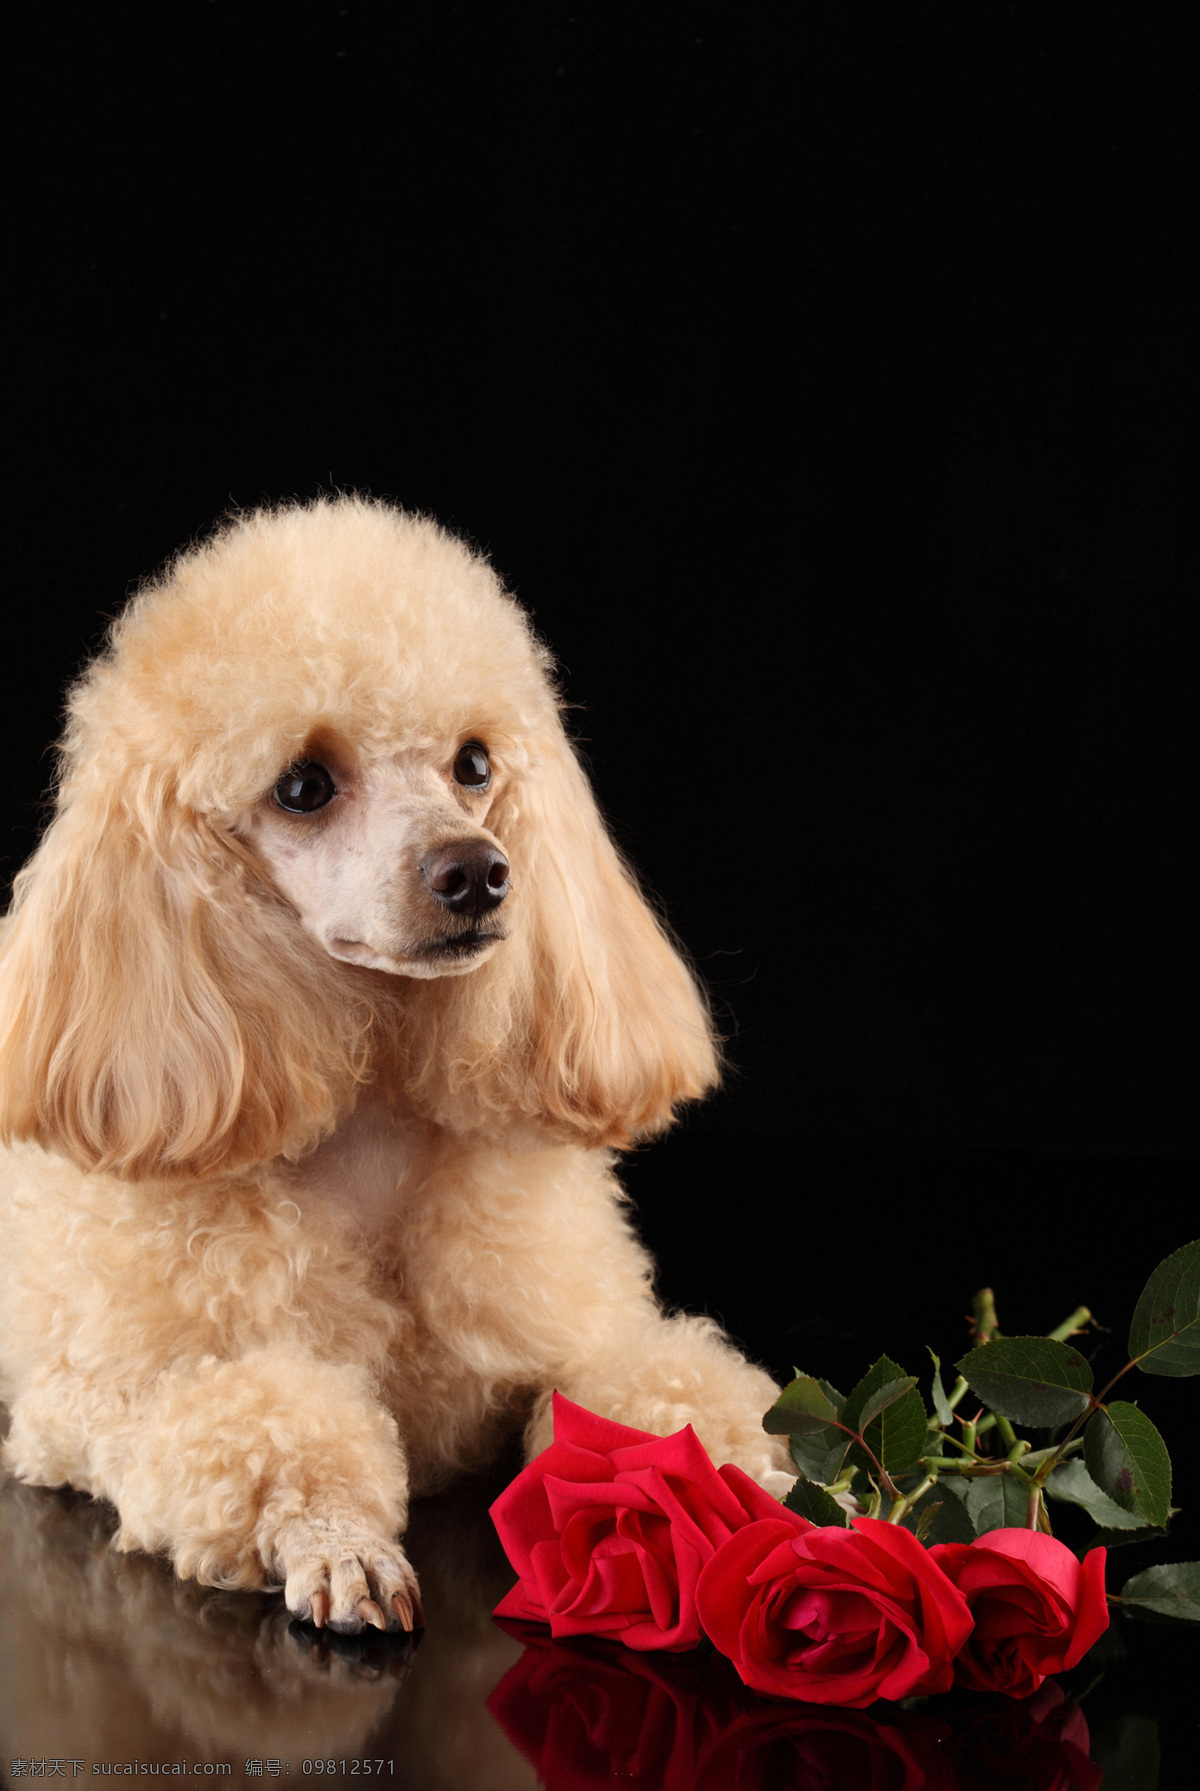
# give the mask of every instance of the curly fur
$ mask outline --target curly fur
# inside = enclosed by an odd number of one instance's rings
[[[0,1106],[7,1243],[0,1354],[13,1419],[6,1460],[24,1481],[76,1485],[117,1505],[120,1547],[167,1551],[182,1576],[229,1588],[284,1584],[291,1609],[341,1626],[403,1621],[416,1587],[399,1542],[409,1495],[482,1458],[521,1413],[532,1453],[549,1441],[549,1391],[660,1434],[692,1420],[712,1454],[768,1479],[786,1465],[759,1420],[776,1389],[708,1320],[661,1313],[612,1168],[612,1154],[661,1127],[716,1079],[716,1052],[703,995],[612,844],[563,727],[546,652],[485,561],[429,521],[356,498],[237,519],[135,596],[70,699],[54,822],[18,881],[0,968]],[[446,844],[503,855],[511,880],[488,930],[464,943],[430,890],[429,863]],[[332,767],[339,794],[321,814],[285,815],[271,794],[287,768],[315,758]],[[464,789],[451,772],[464,741],[486,746],[493,782]]]

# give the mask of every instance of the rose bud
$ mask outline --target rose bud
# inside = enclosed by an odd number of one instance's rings
[[[956,1680],[969,1688],[1023,1698],[1034,1692],[1047,1675],[1073,1668],[1109,1625],[1104,1586],[1106,1550],[1091,1549],[1081,1564],[1066,1546],[1052,1536],[1022,1528],[1003,1528],[988,1532],[971,1544],[937,1544],[929,1552],[965,1598],[974,1620],[974,1629],[956,1663]]]

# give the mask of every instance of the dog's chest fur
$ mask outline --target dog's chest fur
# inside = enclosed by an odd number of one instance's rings
[[[433,1141],[432,1127],[396,1109],[379,1091],[366,1090],[351,1113],[325,1141],[288,1171],[288,1181],[301,1201],[305,1194],[327,1201],[355,1218],[367,1234],[376,1234],[403,1209],[407,1193],[412,1191],[428,1167]]]

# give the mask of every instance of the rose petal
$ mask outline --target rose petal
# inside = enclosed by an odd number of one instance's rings
[[[987,1532],[970,1547],[974,1550],[1022,1562],[1029,1568],[1039,1584],[1053,1591],[1069,1607],[1076,1607],[1080,1581],[1080,1564],[1070,1550],[1056,1538],[1036,1530],[1008,1527]]]
[[[1110,1617],[1105,1588],[1106,1550],[1102,1547],[1092,1548],[1085,1556],[1081,1568],[1081,1594],[1076,1618],[1074,1638],[1064,1658],[1064,1670],[1071,1670],[1109,1627]]]
[[[552,1399],[555,1443],[575,1444],[608,1459],[614,1450],[647,1441],[656,1441],[653,1435],[602,1417],[572,1402],[555,1390]]]
[[[602,1484],[612,1479],[612,1471],[607,1459],[568,1443],[556,1441],[527,1467],[492,1504],[491,1516],[509,1559],[523,1577],[528,1577],[531,1550],[535,1544],[554,1535],[556,1530],[545,1489],[547,1476],[573,1483]]]
[[[791,1557],[782,1553],[795,1533],[794,1526],[782,1518],[758,1520],[735,1533],[701,1570],[697,1587],[697,1604],[703,1628],[720,1652],[737,1662],[739,1655],[739,1634],[755,1603],[752,1590],[752,1577],[763,1556],[780,1555],[783,1569]]]
[[[776,1518],[782,1510],[800,1528],[805,1530],[817,1527],[809,1520],[789,1510],[734,1463],[726,1463],[717,1470],[718,1477],[723,1481],[744,1513],[738,1523],[737,1528],[747,1521]]]

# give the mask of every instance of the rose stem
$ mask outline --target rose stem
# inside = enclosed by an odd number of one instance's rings
[[[990,1287],[979,1290],[973,1297],[971,1328],[977,1346],[981,1346],[992,1340],[998,1334],[998,1324],[993,1291]]]
[[[1071,1315],[1058,1326],[1047,1334],[1049,1340],[1064,1342],[1071,1336],[1079,1333],[1092,1319],[1091,1310],[1085,1306],[1078,1306]]]

